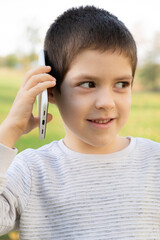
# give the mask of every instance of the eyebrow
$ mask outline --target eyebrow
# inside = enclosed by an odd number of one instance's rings
[[[74,77],[73,78],[73,79],[78,80],[82,79],[91,80],[99,80],[99,77],[94,76],[86,74],[82,74],[78,75]]]
[[[99,80],[101,78],[98,77],[86,74],[82,74],[78,75],[74,77],[73,78],[73,79],[78,80],[83,79],[93,81]],[[129,75],[131,74],[125,74],[127,75],[123,75],[114,79],[114,80],[118,81],[123,80],[129,80],[133,81],[133,76]]]

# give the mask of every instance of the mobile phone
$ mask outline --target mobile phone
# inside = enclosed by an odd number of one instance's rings
[[[48,108],[48,94],[47,89],[45,90],[37,96],[37,107],[39,119],[39,135],[40,139],[45,139],[46,131],[47,118]],[[45,51],[42,49],[39,54],[38,62],[40,66],[45,66]]]

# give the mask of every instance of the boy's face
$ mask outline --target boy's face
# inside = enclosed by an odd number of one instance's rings
[[[66,135],[64,139],[65,144],[71,149],[79,152],[99,154],[115,152],[120,150],[128,145],[128,140],[117,135],[118,133],[127,121],[129,115],[131,103],[131,94],[132,70],[128,58],[115,52],[114,53],[107,51],[102,53],[95,50],[85,50],[76,57],[72,63],[70,68],[61,86],[61,94],[55,92],[55,100],[63,120],[66,132]]]

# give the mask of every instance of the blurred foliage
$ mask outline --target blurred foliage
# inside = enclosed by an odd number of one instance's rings
[[[14,67],[18,64],[19,60],[17,56],[13,54],[11,54],[3,58],[2,56],[0,59],[0,66],[4,66],[3,67],[5,66],[13,68]]]
[[[159,91],[160,91],[160,32],[156,32],[154,36],[153,37],[153,41],[151,42],[151,46],[149,50],[146,52],[144,61],[142,66],[138,68],[138,75],[139,81],[142,85],[144,90]]]
[[[138,73],[139,79],[144,89],[156,91],[160,91],[160,64],[155,63],[151,62],[147,62],[143,67],[138,70]]]
[[[14,54],[11,54],[4,57],[0,57],[0,67],[17,68],[21,68],[19,69],[26,68],[31,67],[31,66],[35,64],[35,63],[38,59],[38,58],[37,54],[32,52],[28,55],[23,55],[19,56],[19,57]]]
[[[0,240],[19,240],[19,233],[17,232],[11,232],[7,235],[3,235],[5,236],[0,237]]]

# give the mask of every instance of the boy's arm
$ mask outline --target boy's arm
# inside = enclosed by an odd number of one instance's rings
[[[50,67],[41,66],[28,72],[25,77],[21,87],[19,90],[11,109],[8,115],[4,121],[0,126],[0,236],[5,234],[13,229],[17,221],[17,214],[20,214],[20,210],[24,205],[21,197],[25,195],[28,196],[28,191],[23,184],[26,181],[31,181],[27,178],[30,174],[25,175],[28,170],[24,161],[14,161],[13,160],[18,150],[13,149],[16,143],[20,136],[29,132],[34,128],[38,126],[39,118],[33,116],[32,111],[36,96],[44,90],[55,86],[55,79],[51,75],[47,74],[51,69]],[[47,120],[49,122],[52,118],[50,114]],[[19,188],[23,192],[17,192]],[[13,163],[9,169],[9,167],[12,162],[13,161]],[[20,184],[20,188],[16,187]]]
[[[15,144],[21,135],[19,133],[18,135],[18,131],[15,128],[13,123],[13,127],[11,122],[7,122],[7,120],[3,120],[5,121],[0,125],[0,143],[11,148],[13,148]],[[2,152],[1,154],[3,154]]]
[[[19,226],[19,221],[21,213],[23,212],[28,203],[30,195],[31,187],[31,174],[28,165],[26,161],[26,154],[21,153],[15,157],[17,150],[9,148],[3,145],[0,145],[0,152],[1,156],[5,157],[6,161],[4,165],[2,158],[0,158],[0,165],[4,167],[0,169],[0,236],[5,234],[12,230],[18,230]],[[8,168],[9,164],[11,166]],[[13,160],[14,157],[14,161]]]
[[[5,176],[6,176],[6,174],[7,170],[15,157],[17,153],[17,149],[16,148],[12,149],[2,144],[0,144],[0,177]],[[0,183],[0,191],[1,193],[1,188],[2,186],[0,181]],[[5,162],[4,160],[5,158]]]
[[[6,172],[17,153],[17,149],[12,149],[8,147],[1,144],[0,145],[0,188],[0,236],[1,236],[7,233],[15,228],[16,222],[16,209],[14,210],[13,206],[17,204],[15,204],[15,200],[14,197],[11,201],[11,197],[8,196],[7,200],[5,196],[3,193],[5,190],[6,185],[7,183]],[[5,159],[5,162],[2,160]]]

